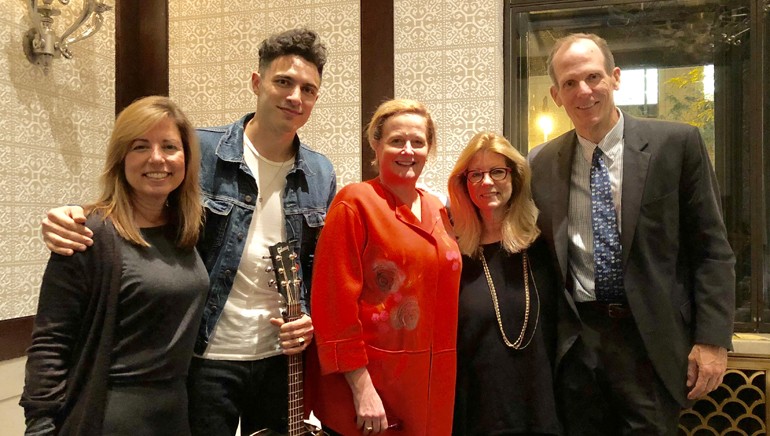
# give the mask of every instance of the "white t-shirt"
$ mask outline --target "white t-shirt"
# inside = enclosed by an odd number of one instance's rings
[[[231,290],[220,317],[211,335],[208,348],[201,357],[216,360],[236,360],[245,361],[261,359],[281,354],[277,328],[269,322],[270,318],[281,318],[280,310],[285,307],[285,300],[275,287],[269,287],[269,281],[275,278],[274,273],[265,271],[270,264],[268,247],[285,239],[285,223],[282,205],[282,193],[285,187],[286,177],[294,163],[294,158],[284,162],[272,162],[261,156],[248,138],[244,134],[244,159],[257,181],[259,195],[249,229],[243,254]]]

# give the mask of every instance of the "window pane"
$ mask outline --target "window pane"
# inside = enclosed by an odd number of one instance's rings
[[[750,133],[751,95],[749,67],[751,61],[750,40],[750,0],[666,0],[559,9],[514,5],[512,70],[516,70],[519,90],[512,92],[512,137],[522,145],[521,149],[529,149],[574,128],[563,109],[556,107],[550,96],[551,82],[546,70],[546,58],[555,40],[570,33],[580,32],[595,33],[606,39],[621,70],[620,90],[615,96],[617,105],[627,113],[640,117],[674,120],[692,124],[700,129],[719,181],[728,236],[737,256],[737,322],[754,323],[746,328],[754,328],[763,321],[755,303],[760,299],[750,285],[751,269],[751,220],[749,172],[751,168],[750,148],[754,139]],[[765,108],[765,126],[769,124]]]
[[[622,86],[619,90],[614,92],[614,99],[616,104],[622,108],[623,106],[656,105],[658,102],[658,71],[655,67],[650,69],[630,69],[622,71],[621,82]]]

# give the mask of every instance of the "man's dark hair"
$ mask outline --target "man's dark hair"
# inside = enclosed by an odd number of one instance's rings
[[[260,44],[258,52],[259,56],[259,69],[260,73],[264,73],[270,65],[276,58],[287,55],[297,55],[316,66],[320,77],[322,76],[323,68],[327,59],[327,54],[326,47],[320,42],[320,38],[316,32],[305,28],[295,28],[268,37]]]

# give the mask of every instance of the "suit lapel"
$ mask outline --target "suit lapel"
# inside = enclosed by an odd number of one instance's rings
[[[638,121],[625,113],[624,115],[625,122],[624,129],[623,172],[622,191],[622,203],[621,208],[622,220],[621,239],[624,269],[628,260],[640,212],[641,203],[648,171],[650,153],[645,150],[649,142],[639,134]]]
[[[550,191],[550,197],[548,205],[551,221],[551,229],[554,248],[562,277],[563,283],[567,285],[568,267],[568,221],[569,197],[572,167],[578,137],[573,129],[556,143],[555,158],[551,160],[550,177],[543,180],[550,186],[540,186],[543,190]],[[575,342],[581,329],[580,319],[574,301],[566,285],[562,290],[563,298],[559,298],[557,306],[558,320],[558,334],[556,360],[557,369],[562,359]]]
[[[571,134],[565,137],[564,141],[561,145],[557,154],[557,158],[554,163],[552,177],[553,184],[552,211],[552,225],[554,242],[556,253],[561,271],[563,280],[566,282],[568,262],[568,233],[567,235],[569,196],[572,163],[574,154],[574,149],[577,143],[577,137],[573,130]]]

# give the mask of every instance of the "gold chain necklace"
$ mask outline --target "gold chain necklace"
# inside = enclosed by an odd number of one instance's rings
[[[523,325],[516,341],[511,342],[504,331],[495,287],[482,249],[480,256],[486,279],[489,287],[498,324],[504,343],[510,348],[521,350],[527,347],[533,338],[539,319],[539,295],[537,291],[536,283],[533,283],[535,288],[535,294],[537,301],[536,317],[532,333],[527,342],[522,345],[528,325],[530,312],[529,265],[527,251],[522,251],[522,264],[524,280],[525,300],[525,308]]]

